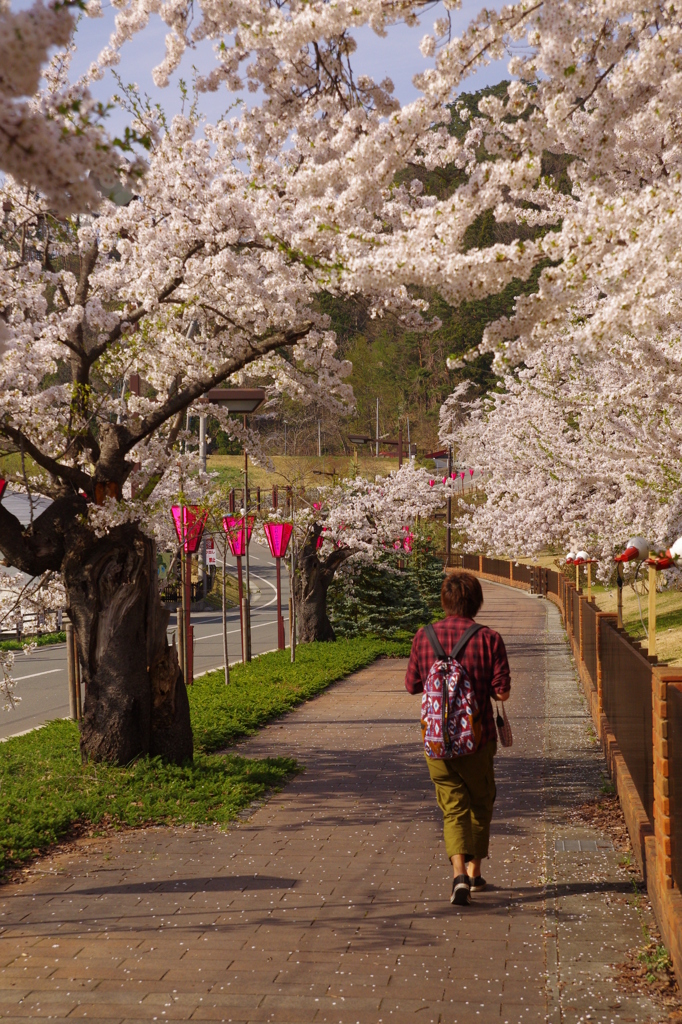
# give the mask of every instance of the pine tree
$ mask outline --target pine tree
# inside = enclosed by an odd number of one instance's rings
[[[410,554],[387,552],[381,560],[372,564],[352,563],[338,574],[328,592],[328,611],[336,635],[346,637],[370,634],[389,637],[404,632],[412,634],[421,626],[432,620],[439,607],[440,588],[443,577],[443,565],[435,554],[435,547],[430,537],[420,535],[414,538],[413,549]]]

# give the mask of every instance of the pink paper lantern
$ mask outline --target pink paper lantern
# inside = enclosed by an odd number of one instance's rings
[[[241,557],[245,555],[245,534],[246,536],[246,544],[250,543],[251,536],[255,517],[250,515],[245,530],[243,517],[238,518],[231,516],[227,516],[223,518],[223,527],[226,533],[231,552],[234,557]]]
[[[465,473],[463,470],[460,474],[461,479],[464,479],[465,477]]]
[[[473,470],[475,469],[469,469],[470,478],[471,477],[473,477],[475,471]]]
[[[454,481],[457,477],[457,475],[455,472],[451,472],[450,476]]]
[[[183,544],[185,552],[191,554],[196,552],[201,541],[204,529],[208,516],[208,511],[201,511],[198,506],[181,506],[173,505],[171,510],[178,541]],[[184,524],[182,522],[184,512]]]
[[[433,487],[435,485],[435,481],[434,479],[430,479],[429,482],[429,486]]]
[[[446,484],[447,480],[447,476],[444,476],[442,479],[442,483],[445,484]]]
[[[288,545],[293,529],[292,523],[286,522],[264,522],[264,529],[271,553],[274,558],[281,558],[285,556]]]

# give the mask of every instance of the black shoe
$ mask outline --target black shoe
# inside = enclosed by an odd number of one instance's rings
[[[470,879],[470,890],[473,892],[479,892],[485,889],[487,884],[485,879],[480,875]]]
[[[452,891],[450,899],[451,904],[461,906],[469,905],[471,901],[470,894],[470,877],[466,874],[457,875],[453,880]]]

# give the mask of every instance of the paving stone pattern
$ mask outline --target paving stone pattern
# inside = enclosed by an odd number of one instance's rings
[[[450,871],[442,843],[440,818],[419,743],[419,701],[403,691],[404,662],[383,661],[341,683],[241,745],[248,756],[295,754],[307,770],[233,829],[150,829],[86,841],[44,860],[28,882],[6,886],[0,901],[0,1017],[9,1020],[31,1017],[116,1022],[179,1020],[333,1024],[502,1022],[658,1021],[653,1004],[617,994],[612,966],[640,941],[644,908],[604,834],[570,824],[567,810],[597,792],[605,765],[593,744],[556,609],[543,600],[487,583],[483,620],[499,629],[507,641],[513,670],[513,696],[508,706],[516,742],[497,758],[498,793],[491,856],[484,869],[492,886],[467,909],[449,905]]]

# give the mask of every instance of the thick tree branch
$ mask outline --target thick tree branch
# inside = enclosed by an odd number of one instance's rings
[[[3,422],[0,426],[0,434],[6,436],[18,446],[23,448],[24,453],[28,455],[40,466],[53,476],[69,482],[75,487],[89,491],[91,486],[91,480],[90,476],[77,467],[64,465],[41,451],[19,430]]]
[[[311,328],[311,323],[305,323],[298,328],[274,334],[253,345],[251,357],[234,358],[222,364],[213,375],[199,379],[167,399],[164,403],[153,410],[141,423],[136,431],[130,431],[130,437],[123,451],[130,451],[135,445],[154,432],[168,420],[181,412],[212,388],[217,386],[250,362],[284,345],[293,344],[308,333]]]
[[[92,347],[87,354],[87,361],[89,367],[115,342],[122,336],[122,323],[119,323],[100,344]],[[178,275],[162,289],[157,298],[158,303],[164,302],[179,285],[183,283],[184,275]],[[124,322],[130,325],[135,325],[149,312],[145,305],[141,305],[126,315]],[[202,241],[198,241],[186,254],[183,260],[183,267],[190,258],[198,253],[206,244]]]
[[[5,557],[7,563],[32,576],[38,576],[49,571],[60,571],[66,548],[65,539],[73,531],[75,518],[86,511],[86,502],[82,497],[74,494],[56,499],[31,525],[25,529],[19,520],[9,512],[4,504],[0,503],[0,550]]]

